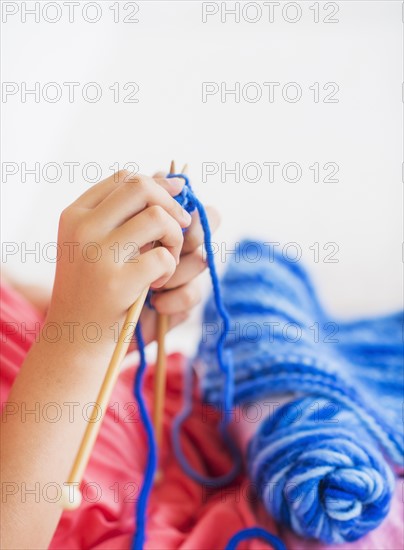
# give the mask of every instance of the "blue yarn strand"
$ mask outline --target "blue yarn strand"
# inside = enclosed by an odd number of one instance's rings
[[[242,541],[258,538],[263,540],[267,542],[271,545],[274,550],[286,550],[286,548],[282,541],[281,541],[275,536],[269,533],[265,530],[261,528],[257,527],[251,527],[239,531],[231,538],[226,547],[225,550],[236,550],[238,544]]]
[[[222,323],[222,330],[216,346],[216,354],[219,367],[224,377],[224,385],[223,400],[224,414],[222,414],[219,429],[225,443],[231,454],[233,465],[230,471],[223,475],[213,478],[202,475],[191,467],[181,449],[180,434],[182,426],[191,413],[192,409],[192,371],[186,375],[184,386],[184,408],[174,420],[172,431],[172,436],[174,451],[178,460],[189,477],[202,484],[208,483],[212,486],[217,487],[226,485],[233,481],[241,471],[242,461],[240,452],[233,439],[228,432],[228,426],[231,416],[234,388],[231,355],[224,350],[226,340],[230,326],[230,320],[222,300],[219,280],[215,266],[210,227],[204,206],[195,195],[192,190],[188,177],[182,174],[174,174],[167,177],[179,177],[185,179],[185,185],[182,193],[175,198],[186,210],[191,212],[197,209],[204,235],[204,243],[208,267],[211,278],[216,309]],[[189,371],[193,368],[189,366],[187,370]]]
[[[136,325],[136,336],[140,358],[140,363],[135,377],[134,394],[139,406],[140,417],[146,433],[148,446],[146,469],[142,486],[141,488],[136,510],[136,530],[132,545],[132,550],[142,550],[144,546],[147,509],[149,499],[153,484],[157,463],[157,448],[152,423],[147,410],[142,394],[142,388],[143,378],[146,368],[145,345],[141,329],[140,322]]]

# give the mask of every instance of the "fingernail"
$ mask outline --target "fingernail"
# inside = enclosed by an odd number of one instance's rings
[[[178,177],[175,177],[171,178],[167,178],[167,180],[170,184],[174,183],[178,184],[183,183],[185,183],[183,179]]]

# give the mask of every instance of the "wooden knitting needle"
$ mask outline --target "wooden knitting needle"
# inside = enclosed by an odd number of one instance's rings
[[[110,397],[118,376],[120,365],[127,352],[130,340],[137,323],[149,289],[148,287],[142,293],[137,300],[129,310],[122,330],[96,401],[97,405],[94,406],[84,435],[67,483],[64,487],[62,497],[62,506],[66,509],[73,509],[79,507],[81,500],[81,494],[78,487],[81,481],[100,428],[105,411],[109,403]],[[162,427],[162,420],[165,388],[166,370],[166,363],[164,342],[166,333],[168,329],[168,315],[157,315],[157,330],[158,352],[155,391],[154,423],[156,440],[158,447],[161,443]],[[170,174],[175,173],[175,165],[173,160],[170,167]],[[98,410],[101,410],[101,418],[98,418]]]
[[[126,354],[135,328],[148,293],[149,288],[145,288],[128,311],[127,315],[103,382],[99,392],[82,440],[67,482],[64,485],[62,492],[61,504],[64,509],[75,509],[81,504],[81,495],[79,487],[86,467],[93,448],[102,423],[103,418],[109,403],[112,392],[119,374],[121,363]]]
[[[162,314],[157,314],[157,322],[156,326],[157,338],[157,355],[155,376],[154,389],[154,402],[153,417],[154,431],[157,448],[161,448],[163,424],[164,403],[166,382],[166,364],[165,341],[165,337],[168,330],[169,320],[168,315]],[[155,482],[161,481],[162,475],[162,471],[158,468],[155,475]],[[169,174],[175,174],[175,164],[172,160],[170,168]]]
[[[161,448],[162,437],[163,419],[164,403],[166,384],[166,364],[165,341],[165,337],[168,330],[169,320],[168,315],[158,314],[157,317],[157,353],[156,370],[154,392],[155,396],[153,416],[154,427],[156,443],[158,448]],[[156,482],[160,481],[162,477],[162,471],[158,467],[155,477]],[[175,174],[175,164],[172,160],[169,174]],[[185,164],[181,173],[185,174],[187,170],[187,164]]]

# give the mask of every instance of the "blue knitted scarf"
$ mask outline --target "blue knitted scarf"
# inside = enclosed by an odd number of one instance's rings
[[[232,323],[223,347],[232,355],[234,378],[234,403],[242,406],[261,402],[272,395],[272,406],[280,396],[288,396],[289,402],[277,408],[273,414],[267,414],[249,443],[247,465],[250,477],[266,508],[273,517],[302,536],[333,544],[356,540],[379,525],[387,515],[394,489],[394,470],[403,466],[403,312],[384,317],[348,322],[331,321],[318,300],[307,274],[298,264],[287,260],[281,255],[270,256],[264,242],[244,241],[232,258],[221,285],[224,304]],[[223,381],[215,352],[222,324],[212,299],[205,308],[203,336],[198,353],[201,365],[201,384],[205,402],[222,408]]]

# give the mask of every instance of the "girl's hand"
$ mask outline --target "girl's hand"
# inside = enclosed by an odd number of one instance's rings
[[[58,237],[59,255],[53,292],[46,321],[63,335],[65,340],[86,349],[110,355],[117,338],[117,326],[123,323],[127,311],[145,287],[150,286],[154,289],[163,288],[174,273],[183,253],[187,252],[180,270],[171,283],[170,288],[181,286],[189,282],[202,267],[202,261],[190,253],[199,241],[198,230],[194,228],[187,237],[187,246],[183,249],[184,240],[182,230],[191,224],[191,216],[172,198],[183,190],[183,179],[166,179],[159,176],[152,178],[121,171],[91,188],[63,211],[60,220]],[[182,299],[183,303],[177,311],[184,312],[195,299],[190,297],[191,287],[186,287],[178,294],[173,290],[156,298],[156,307],[173,312],[173,301]],[[158,240],[163,245],[152,249],[153,243]]]
[[[198,278],[199,274],[208,266],[204,258],[202,246],[204,239],[202,227],[200,223],[199,215],[196,210],[192,215],[192,223],[184,234],[184,241],[180,256],[180,262],[171,278],[159,289],[154,292],[151,301],[155,311],[145,307],[142,313],[141,318],[144,338],[147,343],[156,338],[156,312],[169,315],[169,328],[172,328],[188,318],[192,308],[196,306],[201,300],[201,293]],[[215,208],[207,206],[206,211],[212,233],[217,229],[220,223],[220,217]],[[164,172],[160,172],[154,175],[158,182],[164,176]]]
[[[115,345],[117,334],[116,326],[123,323],[128,309],[147,285],[160,290],[153,299],[156,310],[171,314],[173,321],[184,315],[197,298],[193,280],[204,267],[197,249],[203,238],[197,215],[190,217],[173,198],[183,189],[184,180],[132,176],[126,172],[120,172],[90,189],[61,214],[58,239],[59,251],[54,288],[46,320],[39,339],[31,348],[23,363],[9,396],[9,402],[17,406],[18,411],[44,411],[49,403],[59,404],[63,413],[56,422],[49,422],[44,414],[28,414],[26,419],[13,413],[2,423],[0,449],[1,480],[8,484],[44,487],[51,483],[63,488],[89,420],[83,413],[99,393]],[[44,498],[22,501],[18,490],[1,503],[2,530],[2,548],[48,548],[61,515],[59,503]],[[67,415],[62,405],[75,404],[74,413],[69,406]],[[217,215],[211,211],[212,225],[217,225]],[[161,241],[163,246],[151,249],[155,240]],[[182,229],[191,225],[188,231],[183,238]]]

